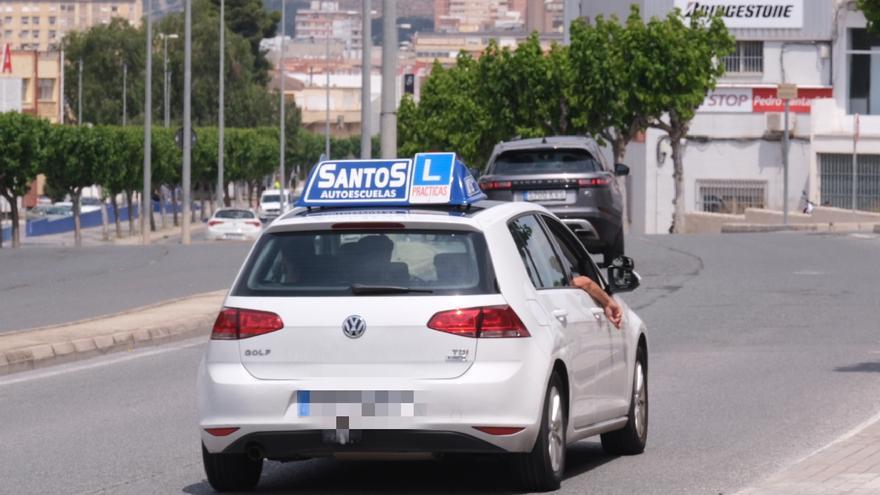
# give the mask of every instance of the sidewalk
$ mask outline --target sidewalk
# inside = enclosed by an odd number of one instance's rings
[[[130,350],[135,347],[165,343],[172,340],[207,334],[210,330],[222,304],[227,290],[222,290],[192,296],[173,301],[135,309],[112,315],[61,325],[0,334],[0,375],[17,372],[120,350]]]
[[[783,470],[756,486],[739,492],[739,495],[833,495],[837,494],[874,495],[880,493],[880,414],[848,434],[803,460]]]
[[[141,243],[142,238],[139,232],[129,236],[128,222],[123,222],[122,237],[116,238],[115,226],[111,223],[109,231],[110,237],[107,242],[102,239],[102,226],[82,229],[83,246],[112,245],[137,245]],[[37,245],[42,246],[65,247],[74,246],[74,232],[69,232],[32,237],[22,236],[22,246],[28,246]],[[160,243],[180,238],[180,227],[171,224],[163,229],[157,225],[157,231],[151,233],[151,242]],[[191,223],[191,233],[195,234],[207,228],[203,222]]]

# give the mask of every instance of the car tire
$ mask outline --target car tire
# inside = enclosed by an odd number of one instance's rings
[[[558,490],[564,473],[566,448],[567,409],[564,385],[560,377],[555,371],[550,378],[543,402],[543,412],[538,437],[531,452],[514,455],[512,466],[521,489],[531,492],[535,491],[540,492]]]
[[[253,489],[259,481],[263,464],[263,460],[254,461],[245,454],[215,454],[208,452],[203,444],[202,451],[203,462],[208,481],[212,488],[219,492],[225,492],[248,491]]]
[[[647,357],[645,348],[640,346],[637,351],[631,399],[628,415],[628,421],[622,429],[602,434],[601,442],[604,452],[614,455],[635,455],[640,454],[645,450],[648,430],[648,390]]]
[[[624,255],[624,235],[623,228],[620,228],[617,233],[614,240],[610,244],[603,252],[604,258],[604,264],[609,267],[612,261],[617,258]]]

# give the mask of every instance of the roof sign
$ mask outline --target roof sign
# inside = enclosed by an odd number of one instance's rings
[[[468,169],[453,153],[419,153],[412,159],[368,160],[331,160],[320,162],[312,171],[306,183],[305,191],[297,202],[297,206],[393,206],[431,204],[466,205],[486,198]]]

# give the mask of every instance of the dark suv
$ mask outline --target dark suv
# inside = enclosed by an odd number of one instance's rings
[[[615,176],[629,174],[629,168],[621,164],[610,167],[593,139],[580,136],[557,136],[498,143],[495,147],[484,175],[479,180],[480,186],[490,199],[508,201],[532,201],[545,206],[560,218],[581,240],[592,253],[602,253],[606,264],[615,258],[624,254],[624,239],[622,217],[622,195]]]

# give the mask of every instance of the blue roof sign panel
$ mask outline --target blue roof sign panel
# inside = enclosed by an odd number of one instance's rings
[[[305,191],[298,201],[296,206],[391,206],[433,204],[466,205],[486,198],[468,169],[453,153],[419,153],[414,159],[370,160],[335,160],[321,162],[312,171],[306,183]]]

